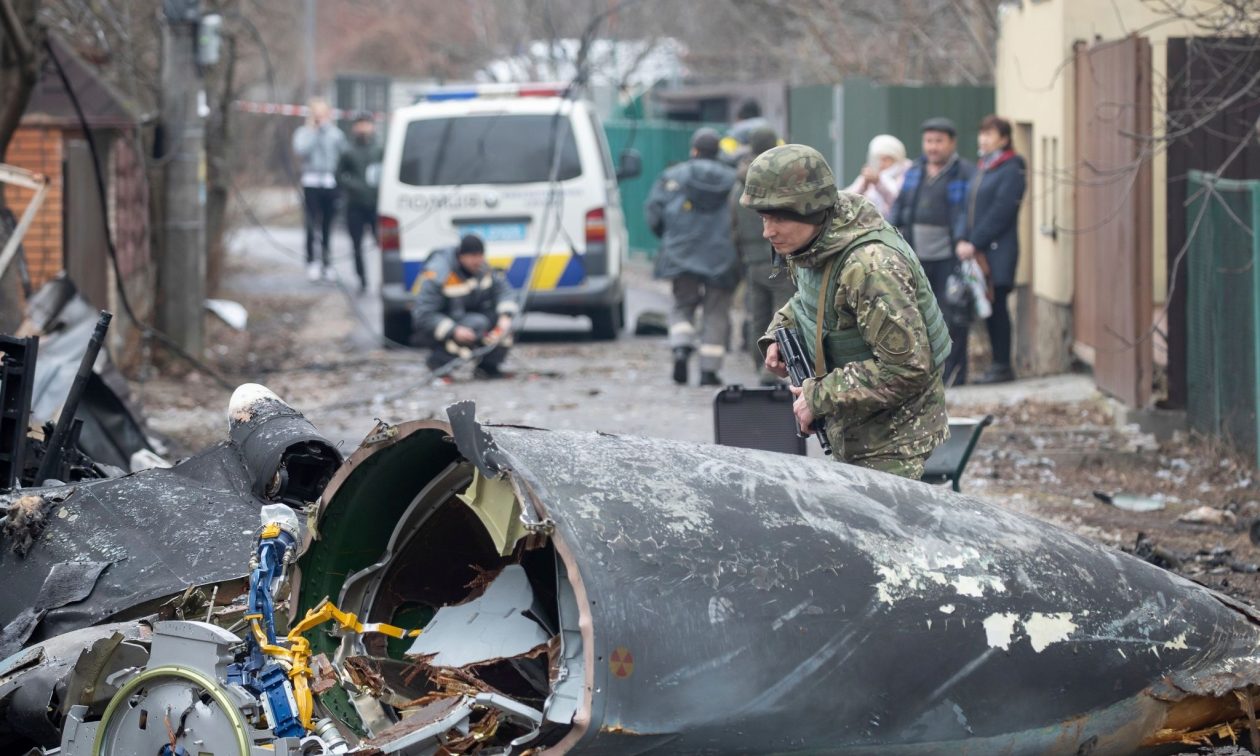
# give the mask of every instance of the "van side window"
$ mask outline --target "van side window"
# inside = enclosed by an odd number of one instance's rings
[[[511,115],[497,114],[446,118],[436,118],[413,121],[407,125],[399,170],[399,182],[415,186],[445,186],[471,184],[511,184],[545,182],[551,179],[554,160],[559,150],[556,180],[567,180],[581,176],[581,165],[569,118],[563,115]]]

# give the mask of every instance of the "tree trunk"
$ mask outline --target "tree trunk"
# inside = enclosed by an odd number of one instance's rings
[[[226,254],[224,243],[226,228],[226,213],[229,202],[232,170],[232,158],[231,109],[234,93],[236,62],[236,40],[234,36],[224,36],[223,59],[209,81],[212,100],[205,133],[205,144],[207,171],[207,189],[205,213],[207,256],[207,293],[215,294],[221,282]]]
[[[43,56],[44,31],[36,18],[40,0],[0,0],[0,163],[4,160],[7,150],[24,112],[31,93],[36,85]]]

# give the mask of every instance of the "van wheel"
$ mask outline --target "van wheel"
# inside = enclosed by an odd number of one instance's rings
[[[383,319],[383,335],[388,341],[386,346],[390,348],[404,348],[410,345],[412,331],[411,312],[385,312]]]
[[[592,323],[592,339],[603,341],[616,339],[624,324],[624,300],[606,308],[588,313]]]

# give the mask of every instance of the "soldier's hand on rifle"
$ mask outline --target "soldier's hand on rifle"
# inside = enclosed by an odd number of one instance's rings
[[[458,343],[464,345],[472,345],[476,343],[477,339],[477,335],[475,331],[467,326],[457,325],[452,332],[452,338]]]
[[[776,343],[771,343],[767,349],[764,364],[767,370],[781,378],[786,378],[788,373],[786,364],[781,358],[779,352],[779,345]]]
[[[803,387],[789,386],[789,389],[795,398],[792,406],[793,412],[798,422],[799,428],[801,433],[807,436],[813,433],[812,423],[816,420],[803,394]]]

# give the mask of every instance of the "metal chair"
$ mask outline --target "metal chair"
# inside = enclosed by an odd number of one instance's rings
[[[950,434],[946,441],[937,447],[925,463],[925,471],[921,481],[935,484],[952,483],[953,491],[960,492],[960,479],[984,428],[991,424],[994,419],[991,414],[981,418],[950,418],[949,423]]]

